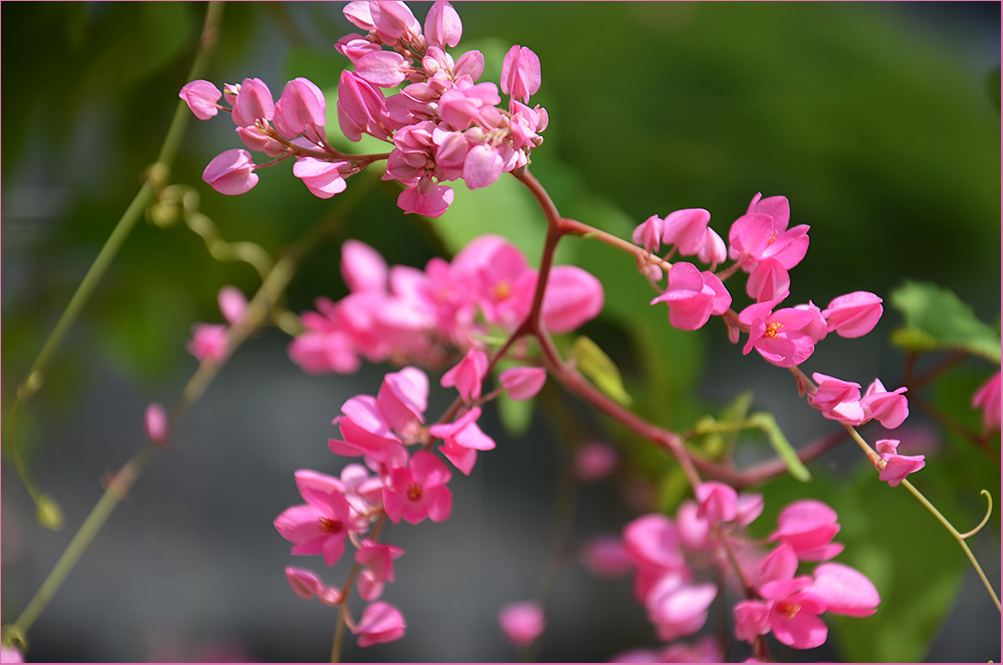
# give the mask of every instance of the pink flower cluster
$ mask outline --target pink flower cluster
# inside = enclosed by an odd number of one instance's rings
[[[844,337],[860,337],[874,328],[882,313],[881,298],[867,292],[854,292],[834,299],[824,311],[811,302],[787,308],[775,309],[789,294],[790,284],[789,271],[805,257],[809,242],[807,224],[789,228],[790,208],[788,200],[782,196],[763,198],[758,193],[752,200],[746,213],[733,223],[728,235],[729,247],[709,225],[710,213],[702,209],[686,209],[673,212],[663,219],[654,215],[635,229],[631,240],[651,252],[657,252],[662,244],[671,245],[665,261],[676,255],[696,256],[711,269],[702,271],[692,263],[677,261],[669,268],[666,286],[651,304],[664,302],[668,305],[670,322],[679,329],[695,330],[706,324],[710,317],[727,314],[733,298],[722,282],[739,269],[748,274],[746,293],[756,301],[738,313],[737,322],[729,320],[730,334],[736,342],[741,329],[749,333],[743,352],[747,354],[756,349],[768,362],[784,367],[799,365],[813,353],[815,345],[833,331]],[[645,269],[655,282],[661,279],[662,271],[655,262]],[[733,260],[733,265],[716,273],[714,269],[729,258]]]
[[[735,637],[750,642],[771,632],[780,642],[798,649],[814,648],[825,642],[828,630],[818,617],[823,611],[862,617],[873,613],[881,600],[872,583],[854,568],[828,561],[840,553],[844,546],[831,541],[840,528],[835,511],[820,501],[804,500],[789,505],[778,516],[778,527],[768,538],[777,545],[767,554],[747,537],[743,530],[761,514],[764,502],[759,494],[740,494],[726,484],[706,481],[697,487],[695,499],[681,503],[674,520],[663,514],[647,514],[632,521],[624,528],[621,539],[603,538],[586,550],[585,564],[604,575],[633,569],[635,598],[644,606],[660,640],[671,643],[701,631],[714,601],[727,602],[725,594],[713,580],[724,580],[742,599],[732,604]],[[800,563],[808,562],[829,562],[816,567],[811,575],[796,576]],[[636,659],[640,653],[628,652],[615,660],[622,662]],[[646,656],[656,655],[656,661],[667,662],[662,653],[643,651]],[[688,651],[694,647],[669,644],[662,651],[676,645]]]
[[[218,297],[218,303],[224,319],[230,325],[196,323],[193,327],[193,335],[187,346],[187,350],[201,362],[211,361],[217,363],[223,363],[229,355],[228,338],[229,326],[235,325],[243,319],[248,303],[246,298],[240,290],[230,285],[220,290]]]
[[[423,271],[408,266],[388,266],[382,256],[368,245],[351,239],[342,246],[341,272],[351,293],[336,303],[324,297],[316,299],[317,311],[302,314],[303,333],[290,344],[289,357],[307,372],[353,372],[361,365],[361,358],[377,363],[390,359],[437,368],[460,352],[483,347],[483,337],[492,333],[511,333],[529,314],[537,281],[537,271],[529,267],[522,252],[500,236],[487,235],[472,240],[450,263],[438,257],[430,260]],[[603,304],[603,286],[595,277],[577,266],[553,266],[542,303],[542,324],[555,333],[571,331],[599,314]],[[509,382],[530,376],[523,372],[506,376]],[[519,388],[509,384],[510,395],[518,400]]]
[[[358,395],[346,400],[334,421],[342,438],[329,440],[329,449],[338,456],[361,457],[365,465],[354,463],[345,466],[338,478],[307,469],[295,472],[296,484],[305,503],[288,508],[273,521],[278,532],[293,544],[292,555],[322,555],[327,566],[331,566],[343,556],[347,540],[355,547],[354,560],[363,568],[356,584],[360,597],[369,604],[357,624],[349,624],[362,646],[399,639],[404,634],[405,624],[402,613],[391,605],[378,601],[386,583],[394,580],[393,560],[404,554],[402,549],[364,537],[383,515],[392,522],[446,521],[452,512],[452,494],[447,485],[452,475],[445,463],[429,449],[439,440],[438,452],[466,475],[476,464],[477,452],[494,449],[496,444],[477,424],[482,410],[471,403],[478,400],[489,368],[485,352],[471,348],[463,359],[441,378],[443,387],[455,387],[463,399],[472,405],[461,410],[455,420],[426,426],[424,414],[428,403],[429,379],[421,369],[409,366],[385,376],[376,396]],[[294,593],[306,599],[316,597],[328,605],[344,604],[347,591],[326,586],[312,571],[289,567],[286,574]],[[513,367],[500,374],[501,388],[526,400],[543,386],[544,370],[532,367]]]
[[[530,49],[514,44],[504,58],[500,82],[501,92],[510,96],[507,107],[502,107],[497,85],[490,82],[477,83],[484,70],[484,56],[477,50],[465,52],[455,59],[444,49],[458,45],[463,29],[457,12],[447,1],[438,0],[429,11],[423,28],[403,1],[351,2],[343,9],[346,18],[367,34],[346,34],[335,47],[355,68],[342,71],[338,88],[337,119],[344,136],[357,142],[364,133],[393,145],[389,155],[352,156],[335,150],[325,139],[326,99],[318,87],[304,77],[288,82],[277,103],[261,79],[246,79],[239,85],[227,85],[222,92],[207,80],[188,83],[179,94],[198,118],[206,120],[221,110],[230,112],[242,141],[249,150],[263,152],[275,162],[295,157],[294,172],[317,197],[328,198],[346,189],[345,179],[378,159],[388,158],[384,180],[396,180],[406,187],[397,200],[403,211],[437,217],[447,209],[455,196],[451,187],[439,183],[461,179],[471,188],[487,187],[502,174],[525,166],[549,121],[545,109],[526,105],[541,86],[540,60]],[[204,180],[222,194],[244,194],[257,184],[259,167],[246,149],[231,149],[213,158],[203,174]],[[396,89],[406,83],[398,92],[385,96],[384,89]],[[222,96],[232,107],[226,108],[217,103]]]

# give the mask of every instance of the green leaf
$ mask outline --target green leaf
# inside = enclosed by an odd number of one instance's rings
[[[579,370],[586,376],[605,394],[620,404],[626,406],[631,403],[631,398],[624,388],[621,375],[615,363],[590,338],[580,335],[573,344],[570,357],[576,362]]]
[[[806,482],[811,479],[811,474],[798,457],[796,451],[783,434],[773,415],[766,412],[758,412],[751,415],[747,421],[748,425],[760,429],[766,434],[771,445],[780,457],[784,460],[791,475],[796,479],[802,482]]]
[[[904,315],[906,329],[894,332],[892,342],[909,350],[958,350],[982,357],[992,362],[1001,363],[1001,342],[999,334],[990,326],[976,318],[970,306],[960,300],[952,291],[930,283],[919,283],[909,281],[892,292],[890,304]]]

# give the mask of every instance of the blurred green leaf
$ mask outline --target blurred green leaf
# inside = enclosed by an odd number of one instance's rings
[[[806,482],[811,479],[811,474],[798,457],[796,451],[786,438],[772,414],[765,412],[758,412],[751,415],[747,422],[751,426],[761,429],[766,435],[771,445],[780,457],[784,460],[791,475],[796,479],[802,482]]]
[[[626,406],[631,403],[631,397],[625,390],[620,372],[616,365],[603,350],[590,339],[584,336],[580,336],[573,342],[569,360],[576,363],[579,370],[586,376],[605,394],[620,404]]]
[[[986,90],[991,101],[999,114],[1001,110],[1001,68],[998,64],[986,77]]]
[[[507,434],[512,437],[521,437],[526,433],[530,426],[535,409],[536,399],[524,400],[511,400],[507,394],[501,394],[496,401],[499,419]]]
[[[976,318],[970,306],[964,303],[951,291],[933,284],[907,281],[904,285],[894,290],[891,296],[891,305],[903,314],[906,327],[904,332],[896,332],[892,339],[896,344],[910,350],[930,350],[934,349],[959,350],[979,356],[1000,364],[1001,354],[1001,343],[999,334],[991,327]]]

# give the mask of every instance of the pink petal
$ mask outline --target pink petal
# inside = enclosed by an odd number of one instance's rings
[[[498,377],[500,385],[508,392],[509,398],[517,401],[529,399],[536,395],[542,388],[546,382],[547,374],[545,369],[540,367],[514,367],[501,372]]]
[[[498,617],[499,624],[508,639],[518,647],[526,647],[540,636],[545,628],[545,620],[543,610],[539,603],[532,601],[506,605],[499,610]]]
[[[203,180],[219,193],[230,195],[237,195],[245,193],[254,187],[258,181],[258,176],[254,171],[255,165],[249,152],[242,149],[230,149],[216,156],[207,166],[203,173]]]

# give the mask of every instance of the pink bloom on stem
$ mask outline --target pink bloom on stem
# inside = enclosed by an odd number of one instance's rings
[[[602,441],[588,441],[579,446],[573,456],[573,466],[575,475],[580,482],[594,482],[604,479],[612,473],[619,461],[619,457],[616,451],[609,443]]]
[[[499,624],[506,637],[516,646],[522,648],[527,646],[537,639],[543,632],[546,624],[543,610],[540,604],[534,600],[525,602],[505,605],[499,610],[498,617]]]
[[[782,542],[777,547],[764,557],[760,563],[756,572],[758,576],[755,586],[760,586],[768,582],[778,580],[789,580],[795,577],[798,566],[798,557],[793,547],[787,542]]]
[[[811,336],[802,331],[806,326],[810,326],[814,319],[813,312],[804,309],[786,308],[773,312],[773,307],[787,295],[783,294],[780,298],[751,305],[743,310],[739,315],[739,322],[749,326],[749,338],[742,352],[748,354],[754,347],[768,362],[781,367],[792,367],[805,361],[814,352],[814,342]]]
[[[406,213],[415,213],[434,218],[441,216],[453,201],[455,194],[451,187],[444,185],[437,185],[429,176],[422,176],[416,185],[407,188],[398,196],[398,206]]]
[[[390,470],[390,482],[383,488],[384,507],[391,522],[398,523],[402,518],[412,524],[417,524],[427,517],[434,522],[441,522],[449,517],[452,505],[452,495],[446,484],[452,476],[445,464],[431,453],[420,451],[413,454],[407,467],[396,467]]]
[[[819,565],[814,572],[814,581],[809,588],[813,594],[822,598],[826,604],[826,611],[854,617],[861,617],[873,615],[880,602],[880,597],[872,582],[862,573],[848,566],[839,563],[831,562]]]
[[[238,288],[231,286],[226,286],[221,289],[218,295],[217,301],[224,319],[231,325],[238,323],[244,317],[248,304],[246,296]]]
[[[229,353],[227,337],[229,327],[219,324],[196,324],[193,328],[193,336],[187,345],[186,349],[201,362],[209,360],[220,364],[227,358]]]
[[[695,501],[685,500],[679,506],[676,513],[676,526],[681,544],[689,550],[704,550],[710,546],[710,525],[706,519],[699,514],[699,506]]]
[[[396,641],[404,636],[407,625],[403,615],[397,608],[387,603],[381,601],[373,603],[366,607],[353,631],[358,637],[358,646],[367,647],[376,644]]]
[[[664,576],[656,583],[647,596],[645,603],[649,619],[656,628],[659,639],[666,641],[672,641],[698,632],[706,622],[709,608],[719,591],[714,583],[707,583],[692,585],[685,583],[680,574],[669,574]]]
[[[702,482],[694,491],[699,504],[697,515],[712,524],[734,520],[737,516],[737,491],[729,485],[714,481]]]
[[[421,34],[421,26],[405,3],[400,1],[379,1],[370,3],[369,9],[373,24],[382,43],[392,46],[396,41],[406,37],[405,33],[409,33],[412,38]]]
[[[349,532],[355,530],[350,519],[349,505],[343,493],[344,489],[339,479],[309,470],[299,470],[295,475],[298,489],[307,503],[290,507],[277,517],[274,522],[275,527],[284,538],[294,543],[291,553],[295,555],[306,555],[323,554],[326,565],[331,566],[340,558],[344,550],[344,542]]]
[[[790,270],[802,260],[806,253],[809,242],[807,225],[800,225],[788,229],[790,214],[789,201],[784,197],[780,196],[761,199],[761,194],[757,194],[750,204],[747,213],[734,222],[729,233],[730,257],[742,262],[746,271],[754,270],[758,262],[765,259],[774,259],[778,262],[774,269]],[[750,288],[749,296],[756,297]]]
[[[218,114],[217,102],[222,96],[222,92],[213,84],[204,80],[196,80],[185,85],[179,93],[179,97],[184,100],[195,116],[201,120],[206,120]]]
[[[342,244],[340,269],[343,279],[351,292],[367,292],[386,293],[389,270],[386,262],[380,253],[368,244],[350,238]]]
[[[683,555],[679,533],[669,518],[661,514],[655,513],[639,517],[626,525],[622,533],[627,555],[638,570],[634,582],[634,594],[638,601],[643,603],[654,585],[667,573],[673,573],[687,570],[687,565]]]
[[[498,376],[499,383],[508,393],[510,399],[518,401],[529,399],[533,397],[543,388],[547,378],[546,369],[539,367],[512,367],[501,372]]]
[[[1001,426],[1001,373],[998,371],[980,386],[972,396],[971,405],[973,409],[981,407],[983,411],[983,422],[986,433],[999,430]]]
[[[708,228],[705,242],[703,248],[700,249],[697,255],[702,262],[710,264],[712,270],[720,263],[726,260],[727,256],[727,250],[724,242],[720,235],[712,229]]]
[[[632,566],[631,561],[626,552],[623,541],[615,535],[603,534],[591,538],[584,546],[581,556],[582,563],[589,571],[598,576],[611,577],[619,576],[630,572]]]
[[[243,149],[229,149],[213,158],[203,172],[203,180],[219,193],[227,195],[237,195],[245,193],[251,189],[257,184],[259,177],[254,171],[256,166],[249,152]]]
[[[903,387],[890,392],[886,390],[878,378],[867,388],[859,403],[864,412],[865,420],[876,419],[887,429],[893,429],[901,425],[908,416],[909,412],[907,399],[902,393],[906,392],[907,388]]]
[[[326,100],[320,89],[308,79],[300,77],[287,83],[280,98],[276,103],[273,120],[276,129],[284,138],[292,139],[301,133],[312,141],[316,142],[323,138],[322,128],[326,123]]]
[[[769,616],[769,606],[765,602],[757,600],[745,600],[737,603],[733,609],[735,638],[751,643],[760,635],[765,635],[770,631]]]
[[[708,226],[711,215],[706,209],[684,209],[670,213],[664,220],[662,241],[667,244],[672,243],[676,245],[680,253],[684,255],[695,255],[703,249],[706,243]]]
[[[760,589],[760,593],[767,602],[769,610],[768,619],[771,630],[780,643],[799,649],[817,648],[827,640],[827,628],[818,616],[826,610],[826,601],[811,589],[812,578],[805,576],[788,580],[779,580],[766,583]]]
[[[513,45],[504,57],[500,81],[502,92],[527,104],[530,96],[538,91],[541,85],[541,67],[539,58],[531,49],[517,45]]]
[[[441,379],[441,385],[446,388],[455,386],[464,401],[477,400],[481,395],[482,386],[488,367],[488,356],[482,351],[475,348],[470,348],[462,360],[443,375]]]
[[[470,189],[482,188],[493,184],[503,172],[504,160],[497,149],[487,144],[479,144],[469,150],[463,164],[463,179]]]
[[[341,74],[338,89],[337,113],[339,125],[346,138],[354,142],[359,141],[364,132],[384,141],[390,137],[385,125],[387,110],[383,94],[372,84],[348,69],[344,69]]]
[[[660,246],[662,236],[664,232],[665,220],[655,215],[654,214],[635,228],[632,234],[632,241],[636,244],[644,247],[650,252],[654,252],[658,250]]]
[[[270,91],[265,83],[257,78],[245,78],[240,85],[239,91],[234,102],[231,117],[236,124],[241,127],[253,127],[260,121],[271,121],[275,111],[275,105]]]
[[[167,415],[163,407],[157,402],[149,404],[145,412],[144,420],[145,430],[148,438],[154,443],[159,446],[165,445],[169,436]]]
[[[362,547],[357,550],[355,556],[355,561],[365,567],[358,580],[360,596],[369,603],[375,600],[381,595],[385,582],[394,582],[393,560],[403,555],[405,551],[393,545],[377,543],[369,540],[362,540]]]
[[[860,398],[860,385],[853,382],[848,382],[816,372],[812,375],[814,380],[818,385],[816,390],[808,398],[809,403],[823,412],[827,418],[833,418],[832,411],[841,404],[848,402],[857,402]]]
[[[308,156],[297,158],[293,168],[294,175],[302,180],[312,194],[323,199],[329,198],[345,190],[347,186],[340,169],[349,167],[348,162],[342,161],[330,162]]]
[[[810,321],[801,329],[804,333],[809,335],[816,344],[827,336],[828,330],[827,323],[818,307],[810,300],[807,304],[800,304],[795,306],[794,309],[803,310],[810,312],[812,317]]]
[[[881,316],[883,311],[881,298],[872,293],[862,291],[858,291],[835,298],[822,313],[828,323],[828,328],[830,332],[834,330],[841,336],[847,338],[854,338],[862,336],[871,331],[877,323]]]
[[[357,456],[362,455],[374,461],[394,465],[405,463],[407,456],[406,451],[398,438],[391,430],[378,404],[377,398],[367,395],[358,395],[347,400],[341,408],[343,415],[336,417],[333,422],[338,425],[344,441],[333,439],[329,440],[329,448],[336,454],[344,456]]]
[[[843,550],[843,544],[830,542],[840,528],[837,512],[824,503],[810,498],[792,503],[782,510],[778,517],[778,528],[770,536],[770,540],[785,542],[792,546],[799,559],[803,561],[823,561],[833,558]]]
[[[476,455],[477,451],[493,450],[496,446],[495,441],[481,430],[477,424],[478,417],[482,414],[480,407],[475,407],[453,422],[434,425],[429,428],[429,432],[433,437],[444,439],[444,444],[440,449],[444,456],[466,475],[470,473],[476,462]]]
[[[356,64],[356,72],[362,78],[380,87],[393,87],[403,82],[406,76],[407,61],[399,53],[382,50],[374,50],[363,55]]]
[[[677,262],[670,268],[668,280],[668,287],[664,293],[652,300],[651,304],[666,302],[669,307],[669,321],[674,327],[684,330],[696,330],[706,324],[711,315],[722,315],[731,304],[731,296],[718,277],[709,271],[701,272],[692,264],[684,262]]]
[[[436,46],[444,49],[447,45],[454,48],[459,42],[462,35],[462,25],[459,15],[453,6],[444,0],[437,0],[429,10],[424,23],[424,34],[429,45]]]
[[[398,432],[404,433],[411,422],[424,423],[423,413],[426,409],[429,384],[427,376],[421,369],[409,366],[385,376],[377,396],[377,406],[388,424]]]
[[[909,474],[922,469],[925,465],[925,455],[907,456],[897,454],[898,440],[884,439],[876,442],[875,448],[884,462],[884,468],[880,469],[879,479],[888,482],[891,487],[896,487]]]
[[[295,567],[286,567],[285,571],[288,583],[295,594],[306,600],[310,600],[315,596],[325,605],[336,606],[341,602],[342,595],[338,588],[326,586],[314,572],[306,569]]]
[[[551,332],[560,333],[571,331],[597,316],[601,312],[604,302],[604,292],[601,282],[587,271],[577,266],[559,265],[551,269],[543,299],[541,314],[544,324]]]

